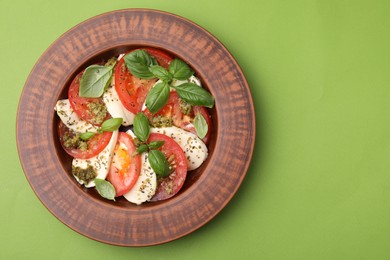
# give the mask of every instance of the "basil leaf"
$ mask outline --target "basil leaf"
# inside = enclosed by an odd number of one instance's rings
[[[146,142],[148,140],[150,133],[150,128],[148,119],[144,114],[140,112],[135,116],[133,124],[133,129],[134,133],[138,139],[142,142]]]
[[[152,141],[154,142],[150,142],[148,146],[149,146],[150,149],[157,149],[163,146],[165,142],[166,141]]]
[[[101,127],[101,131],[110,132],[112,132],[118,129],[121,125],[123,121],[123,118],[111,118],[105,121],[104,121]]]
[[[165,82],[160,82],[162,83],[157,83],[149,92],[146,98],[146,106],[149,110],[151,113],[155,113],[159,111],[168,101],[170,93],[170,89],[169,85]]]
[[[94,180],[96,188],[99,194],[104,198],[115,201],[115,196],[116,192],[115,189],[111,183],[103,179],[96,179]]]
[[[184,83],[178,86],[172,86],[177,92],[180,98],[181,98],[191,105],[203,106],[208,107],[210,108],[214,106],[214,98],[208,91],[197,85],[193,83]]]
[[[85,141],[90,139],[95,136],[95,133],[91,132],[87,132],[80,134],[80,138]]]
[[[153,73],[153,75],[163,81],[169,82],[171,81],[173,77],[171,73],[167,71],[164,67],[158,65],[154,65],[150,67],[149,66],[149,70]]]
[[[194,74],[194,71],[183,61],[179,59],[175,59],[170,63],[169,67],[169,71],[173,76],[173,78],[180,80],[185,80],[187,79]]]
[[[137,146],[136,153],[138,154],[142,154],[142,153],[147,151],[148,149],[148,145],[144,144],[140,145],[138,148]]]
[[[208,131],[208,125],[205,118],[199,113],[198,112],[194,119],[194,126],[197,134],[200,139],[204,138],[206,135]]]
[[[157,150],[151,150],[149,153],[148,159],[151,166],[156,175],[160,177],[164,177],[168,176],[170,172],[169,169],[169,164],[165,156],[161,151]]]
[[[94,98],[102,96],[102,95],[109,84],[112,76],[112,72],[113,66],[108,67],[104,66],[96,65],[92,65],[87,67],[82,76],[80,81],[79,96],[81,97]]]
[[[153,65],[157,65],[157,63],[156,59],[152,57],[144,50],[139,49],[132,52],[124,56],[124,60],[127,67],[130,72],[135,76],[142,79],[150,79],[155,77],[151,71],[150,72],[149,67]]]

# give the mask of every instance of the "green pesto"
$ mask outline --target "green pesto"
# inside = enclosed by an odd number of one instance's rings
[[[86,141],[84,141],[81,139],[79,134],[76,134],[72,136],[69,135],[69,133],[65,133],[63,137],[63,142],[65,147],[69,149],[79,149],[83,151],[85,151],[88,149],[88,145]]]
[[[164,187],[166,192],[168,193],[166,194],[171,194],[173,191],[173,181],[170,181],[166,183],[165,187]]]
[[[93,180],[97,177],[97,174],[91,165],[87,165],[89,166],[85,169],[83,169],[79,167],[72,166],[72,174],[78,178],[78,179],[83,181],[86,184]]]
[[[173,120],[172,118],[159,115],[155,115],[157,116],[153,116],[149,121],[150,125],[153,127],[161,128],[162,127],[169,127],[173,125]]]
[[[106,62],[104,66],[108,67],[111,66],[115,65],[115,64],[117,60],[117,58],[115,57],[110,58],[107,62]]]
[[[94,124],[99,124],[103,123],[103,122],[106,117],[107,113],[107,109],[105,105],[97,102],[91,102],[87,104],[88,109],[88,113],[92,115],[93,117],[91,121]]]
[[[192,112],[192,106],[184,100],[183,99],[179,99],[180,108],[183,114],[188,115],[190,115]]]

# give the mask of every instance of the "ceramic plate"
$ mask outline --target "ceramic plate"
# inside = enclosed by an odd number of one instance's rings
[[[212,35],[203,28],[184,18],[172,14],[154,10],[140,9],[128,9],[103,14],[81,23],[64,34],[45,51],[32,70],[27,80],[20,99],[17,118],[17,142],[20,159],[26,176],[34,192],[49,211],[68,227],[92,239],[110,244],[126,246],[142,246],[160,244],[177,239],[192,232],[205,224],[224,208],[236,192],[244,178],[252,156],[255,138],[255,119],[253,103],[249,87],[243,73],[235,60],[225,47]],[[184,60],[193,68],[205,87],[215,96],[215,105],[211,112],[213,124],[212,140],[209,146],[209,157],[202,167],[188,175],[183,189],[174,197],[168,200],[156,203],[146,203],[139,206],[132,204],[121,198],[114,202],[101,198],[94,189],[86,189],[79,185],[71,175],[71,158],[64,152],[59,144],[57,130],[58,118],[53,109],[58,99],[66,98],[68,86],[75,75],[88,65],[104,60],[137,47],[153,47],[161,49]]]

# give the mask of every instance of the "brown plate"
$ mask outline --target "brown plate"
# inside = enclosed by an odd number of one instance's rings
[[[155,10],[137,9],[130,9],[106,13],[90,19],[69,30],[50,46],[37,62],[27,80],[20,100],[17,118],[17,142],[20,159],[26,176],[34,192],[51,213],[67,226],[88,237],[105,243],[126,246],[140,246],[160,244],[179,238],[201,227],[222,210],[236,192],[244,178],[252,156],[255,138],[255,119],[253,103],[250,90],[242,71],[230,53],[215,37],[199,26],[179,16]],[[207,161],[196,171],[190,173],[181,192],[169,200],[136,206],[123,199],[112,202],[101,198],[94,189],[86,189],[80,186],[71,175],[71,159],[60,147],[56,130],[58,121],[53,109],[57,100],[66,97],[67,89],[73,77],[84,68],[91,64],[140,46],[150,46],[162,49],[182,59],[192,66],[203,83],[215,97],[215,107],[211,110],[214,128]]]

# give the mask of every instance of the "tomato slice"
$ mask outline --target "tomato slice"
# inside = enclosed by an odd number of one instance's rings
[[[99,126],[107,119],[111,117],[110,116],[106,108],[102,98],[90,98],[80,97],[79,95],[80,81],[84,71],[82,71],[74,78],[69,88],[68,93],[68,97],[72,108],[76,113],[79,117],[90,123],[94,125]]]
[[[183,113],[180,107],[180,99],[176,91],[171,91],[169,99],[166,105],[160,110],[157,113],[153,114],[146,108],[144,111],[145,115],[150,119],[154,117],[162,116],[163,117],[172,119],[172,123],[176,126],[197,135],[194,125],[194,119],[198,112],[204,117],[208,125],[208,131],[205,137],[201,140],[207,145],[210,139],[212,125],[210,116],[208,111],[206,108],[199,106],[193,106],[191,111],[188,115]]]
[[[58,126],[58,132],[61,145],[66,152],[71,156],[78,159],[88,159],[93,157],[99,154],[108,144],[112,136],[112,132],[105,132],[101,134],[96,133],[94,137],[86,141],[86,149],[82,149],[75,147],[70,146],[65,144],[67,139],[75,137],[76,133],[68,128],[61,120]]]
[[[119,132],[118,139],[114,152],[110,169],[107,179],[111,182],[114,187],[116,191],[116,197],[121,196],[129,191],[133,187],[137,180],[140,174],[141,166],[141,155],[135,155],[136,147],[133,140],[131,136],[123,132]]]
[[[170,63],[173,59],[170,55],[163,51],[158,49],[152,48],[142,48],[148,52],[148,54],[155,57],[159,65],[167,69],[169,68],[169,65]]]
[[[164,141],[164,145],[160,149],[170,163],[174,170],[168,177],[162,178],[158,178],[158,184],[156,192],[150,201],[158,201],[167,199],[177,194],[183,185],[185,181],[187,172],[187,162],[186,157],[181,147],[171,138],[165,135],[157,133],[151,133],[148,142],[159,141]]]
[[[115,88],[118,94],[118,96],[124,107],[131,112],[135,114],[141,111],[147,95],[152,86],[153,86],[158,79],[151,79],[147,80],[138,78],[132,75],[127,68],[124,61],[123,56],[118,62],[116,66],[115,73]],[[152,48],[144,48],[150,55],[155,57],[158,63],[164,68],[168,68],[170,62],[173,58],[166,53],[160,50]]]

